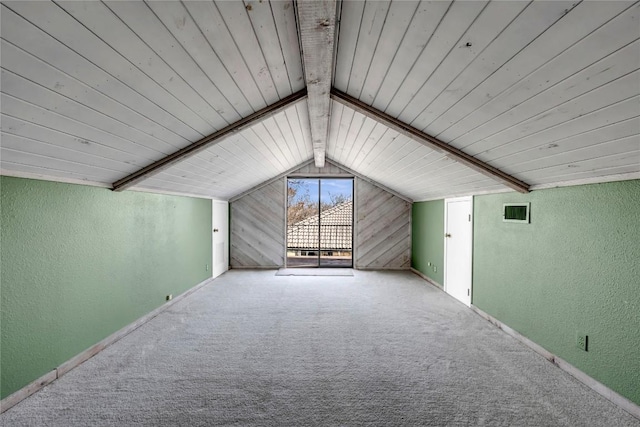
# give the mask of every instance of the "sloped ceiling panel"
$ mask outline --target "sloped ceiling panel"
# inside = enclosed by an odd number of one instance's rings
[[[88,2],[16,2],[2,2],[2,169],[58,178],[75,179],[109,184],[305,87],[292,2]],[[180,164],[150,184],[148,188],[171,191],[185,186],[179,179],[168,182],[167,177],[187,178],[200,182],[210,181],[211,169],[219,171],[237,159],[226,153],[239,153],[227,144],[199,157]],[[248,139],[270,140],[270,147],[290,146],[296,161],[307,156],[300,128],[306,126],[306,113],[298,118],[297,108],[260,125]],[[251,164],[257,180],[269,175],[274,167],[268,162],[253,162],[243,153],[240,164]],[[287,164],[294,161],[286,151],[274,162]],[[231,175],[228,183],[221,183],[221,188],[243,184]],[[197,194],[222,197],[200,185]]]
[[[329,147],[327,153],[328,158],[378,182],[395,191],[416,200],[426,200],[475,192],[508,190],[505,186],[448,158],[445,154],[431,149],[418,142],[399,133],[341,104],[334,101],[332,108],[333,112]]]
[[[592,2],[406,1],[341,1],[333,87],[533,186],[542,186],[640,175],[640,3],[628,1]],[[1,173],[98,183],[106,186],[305,87],[293,1],[150,2],[122,1],[33,2],[10,1],[1,3],[1,95],[2,116]],[[415,200],[501,190],[503,186],[347,108],[333,103],[326,157]],[[138,189],[178,192],[226,199],[309,158],[310,143],[308,115],[299,104],[140,184]]]
[[[533,186],[552,183],[640,172],[640,80],[639,3],[629,2],[343,2],[334,87]],[[497,190],[496,185],[482,175],[434,165],[445,165],[447,161],[392,133],[348,109],[340,109],[335,105],[328,155],[344,164],[418,200],[436,194],[470,193]],[[372,148],[365,144],[363,154],[356,149],[367,140]],[[372,156],[376,156],[382,163],[373,167]],[[413,172],[405,173],[394,169],[410,168]],[[420,187],[412,189],[412,182],[422,182]],[[384,162],[391,165],[383,176]],[[355,136],[355,144],[345,142]],[[446,187],[454,182],[457,189]]]
[[[226,200],[311,159],[313,155],[306,100],[291,106],[284,111],[226,139],[208,149],[149,178],[134,188],[156,191],[161,190],[189,194],[202,195]]]

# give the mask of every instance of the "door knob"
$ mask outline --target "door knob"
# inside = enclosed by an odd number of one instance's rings
[[[445,233],[445,237],[448,238],[452,237],[451,236],[451,234],[449,233]]]
[[[220,230],[216,228],[214,229],[213,230],[214,233],[219,231]]]

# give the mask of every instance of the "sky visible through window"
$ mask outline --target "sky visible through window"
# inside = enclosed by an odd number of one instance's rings
[[[331,200],[330,196],[344,195],[346,198],[351,199],[352,193],[352,180],[348,179],[321,179],[321,201],[324,202],[329,203]]]
[[[351,199],[353,182],[351,179],[321,179],[321,202],[326,203],[331,203],[331,196],[336,197],[340,195],[347,199]],[[306,194],[310,196],[311,200],[317,200],[319,181],[318,179],[295,179],[297,191],[292,201],[295,202],[304,198]]]

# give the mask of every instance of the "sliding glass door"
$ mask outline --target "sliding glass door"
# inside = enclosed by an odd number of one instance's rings
[[[321,267],[352,267],[353,219],[353,179],[320,179],[320,214],[319,241],[320,251],[319,263]]]
[[[287,188],[287,267],[352,267],[353,223],[353,179],[347,178],[289,178]]]
[[[287,267],[319,267],[319,262],[319,205],[320,183],[318,179],[288,179],[287,194]]]

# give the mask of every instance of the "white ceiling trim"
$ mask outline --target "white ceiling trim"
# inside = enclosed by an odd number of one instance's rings
[[[78,178],[62,177],[30,172],[6,169],[0,169],[0,176],[5,176],[12,177],[47,181],[58,182],[62,183],[83,185],[104,188],[111,188],[111,184],[96,181],[86,180]]]
[[[533,185],[530,190],[538,190],[561,187],[567,187],[571,186],[592,184],[640,179],[640,172],[630,172],[632,173],[619,174],[587,178],[576,180],[557,182],[546,184]]]
[[[190,197],[197,198],[205,199],[215,201],[226,202],[226,200],[205,195],[201,194],[186,192],[178,192],[160,189],[149,189],[143,188],[133,187],[128,189],[128,191],[143,192],[143,193],[158,194],[174,196]]]
[[[501,188],[503,189],[491,190],[484,190],[478,191],[453,193],[445,197],[441,196],[432,197],[428,197],[423,199],[417,200],[413,203],[417,203],[433,201],[456,197],[461,197],[476,196],[493,194],[504,193],[509,193],[514,191],[508,188]]]
[[[111,189],[111,184],[100,182],[64,177],[57,177],[34,173],[2,169],[0,169],[0,176],[3,176],[46,181],[88,186],[96,187],[100,188]],[[221,199],[199,194],[184,192],[177,192],[158,189],[147,189],[143,188],[133,187],[128,190],[130,191],[141,192],[153,194],[159,194],[175,196],[200,198],[217,201],[225,201]]]

